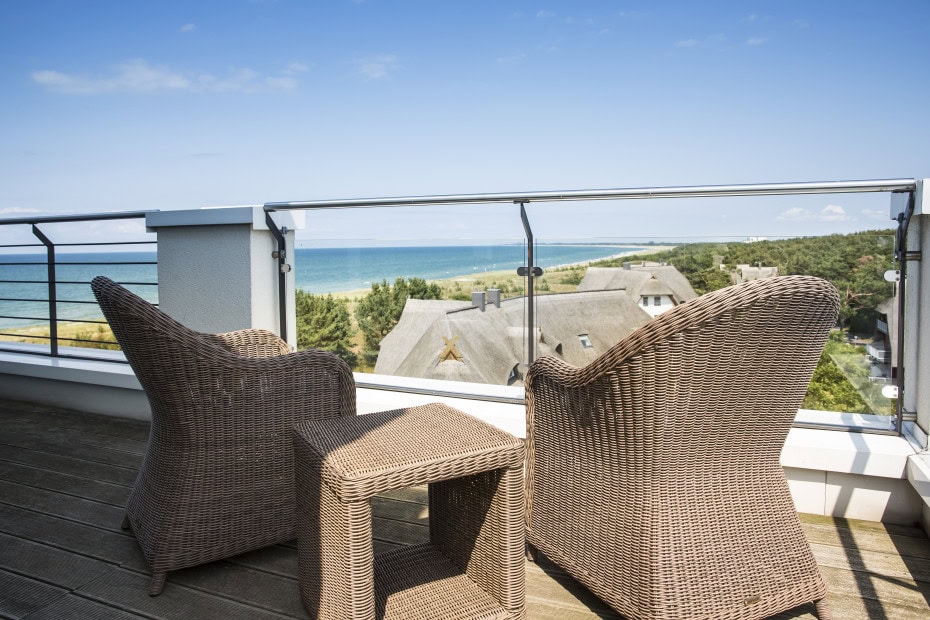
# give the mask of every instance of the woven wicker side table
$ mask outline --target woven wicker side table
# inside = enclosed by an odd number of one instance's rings
[[[330,421],[302,423],[294,427],[298,520],[299,583],[302,600],[312,616],[324,619],[379,619],[525,618],[525,587],[523,493],[523,441],[452,408],[439,404],[433,404]],[[404,547],[373,556],[370,498],[378,492],[429,483],[430,543]]]

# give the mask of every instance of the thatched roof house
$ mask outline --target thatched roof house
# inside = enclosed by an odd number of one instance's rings
[[[654,263],[634,264],[627,263],[621,268],[607,268],[589,267],[577,291],[624,290],[631,300],[651,316],[655,316],[681,303],[697,297],[696,293],[686,278],[674,266]]]
[[[381,351],[375,367],[375,373],[425,378],[496,384],[521,384],[526,356],[525,297],[504,300],[497,303],[484,303],[483,292],[476,302],[408,300],[400,321],[381,343]],[[577,367],[587,364],[651,318],[623,291],[593,291],[581,293],[536,296],[537,356],[553,355]]]

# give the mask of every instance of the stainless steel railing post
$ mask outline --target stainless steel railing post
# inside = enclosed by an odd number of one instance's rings
[[[55,247],[53,242],[38,228],[36,224],[31,224],[33,234],[46,246],[47,262],[48,300],[50,349],[50,354],[53,358],[58,356],[58,330],[57,307],[57,288]]]

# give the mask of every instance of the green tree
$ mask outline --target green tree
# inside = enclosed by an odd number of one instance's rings
[[[696,272],[690,279],[696,293],[700,295],[728,286],[732,283],[728,273],[716,267],[713,267]]]
[[[407,298],[424,299],[441,299],[442,289],[436,283],[428,283],[421,278],[412,278],[408,280],[399,277],[391,287],[385,279],[380,283],[373,283],[370,292],[358,302],[355,312],[356,318],[364,339],[362,355],[366,364],[375,365],[380,348],[380,343],[399,321]]]
[[[894,230],[872,230],[843,235],[837,234],[818,237],[806,237],[763,241],[752,243],[704,243],[682,244],[671,250],[649,255],[632,256],[596,262],[595,266],[618,266],[624,261],[650,260],[667,262],[673,265],[687,278],[698,293],[704,293],[730,284],[720,273],[711,273],[721,261],[731,269],[740,264],[775,266],[782,275],[812,275],[831,281],[840,293],[842,323],[854,331],[871,331],[876,313],[875,307],[893,294],[893,286],[882,278],[884,271],[894,268],[893,254]]]
[[[296,293],[297,337],[298,349],[313,348],[332,352],[342,358],[351,366],[355,366],[358,358],[351,349],[354,332],[352,328],[346,299],[335,298],[330,294],[324,295],[313,295],[299,288]]]
[[[825,351],[821,355],[801,407],[808,409],[849,412],[860,412],[869,413],[870,409],[855,388],[831,359]]]

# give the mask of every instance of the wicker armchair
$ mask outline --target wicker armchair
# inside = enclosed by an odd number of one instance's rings
[[[812,277],[790,276],[753,281],[711,293],[670,310],[637,330],[585,368],[570,367],[551,357],[534,362],[527,376],[527,533],[531,551],[538,549],[628,618],[763,618],[814,601],[820,618],[830,617],[825,585],[800,525],[779,459],[781,450],[838,310],[837,292],[828,282]]]
[[[355,415],[355,386],[350,368],[333,354],[312,350],[290,353],[287,344],[268,331],[251,329],[216,335],[202,334],[188,329],[131,292],[104,277],[96,277],[91,287],[122,349],[144,389],[152,409],[152,425],[147,451],[127,504],[124,527],[131,527],[153,572],[149,594],[160,594],[167,572],[212,561],[295,538],[294,461],[290,426],[300,421]]]

